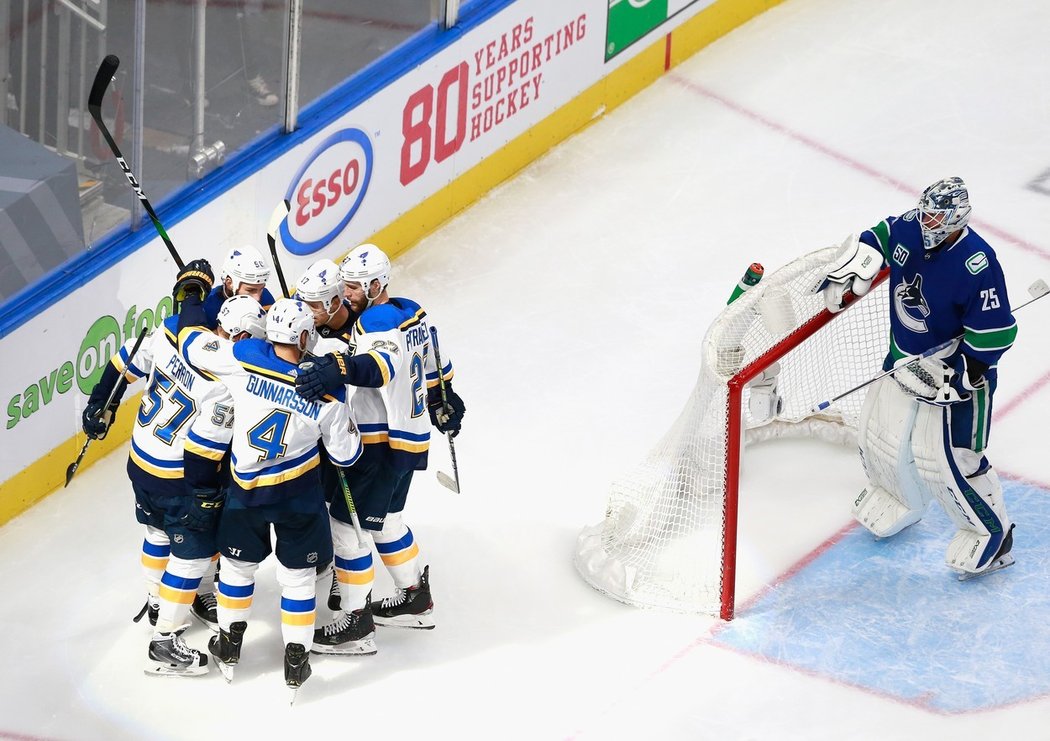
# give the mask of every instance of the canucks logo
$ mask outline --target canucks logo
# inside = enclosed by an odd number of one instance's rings
[[[911,281],[903,282],[895,287],[893,293],[893,301],[896,315],[905,328],[917,333],[924,333],[928,331],[925,319],[930,313],[929,307],[922,293],[922,276],[917,273]]]

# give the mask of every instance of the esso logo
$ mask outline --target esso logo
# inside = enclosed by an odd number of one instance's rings
[[[291,205],[290,214],[280,227],[284,246],[294,255],[307,255],[316,252],[332,242],[335,238],[350,222],[359,208],[367,191],[373,169],[373,149],[369,137],[360,129],[344,129],[326,138],[310,155],[292,180],[286,196]]]

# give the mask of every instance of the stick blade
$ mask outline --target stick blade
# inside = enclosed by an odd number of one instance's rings
[[[441,484],[455,493],[460,493],[460,489],[458,483],[442,471],[437,471],[437,479]]]
[[[1050,287],[1044,279],[1040,279],[1031,284],[1028,290],[1030,295],[1034,298],[1040,298],[1050,292]]]
[[[88,103],[89,111],[97,118],[100,114],[101,104],[107,88],[119,67],[120,61],[116,55],[109,54],[102,61],[97,71],[89,96]]]
[[[275,244],[277,233],[281,225],[287,217],[290,212],[290,202],[287,200],[282,200],[274,210],[271,216],[267,231],[267,235],[272,245]]]
[[[76,461],[67,467],[65,479],[64,488],[68,487],[68,486],[76,471],[78,467]]]

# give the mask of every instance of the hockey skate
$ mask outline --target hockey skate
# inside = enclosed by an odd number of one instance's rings
[[[985,568],[978,572],[963,572],[958,575],[958,581],[967,581],[979,577],[1007,568],[1015,563],[1015,558],[1009,553],[1012,549],[1013,541],[1012,533],[1015,525],[1011,524],[1010,529],[1004,539],[996,555]]]
[[[156,626],[159,613],[159,598],[152,595],[149,595],[146,601],[138,613],[133,618],[133,622],[138,623],[145,614],[151,626]]]
[[[147,665],[144,670],[147,675],[156,676],[196,676],[208,673],[207,656],[196,650],[189,648],[178,633],[167,633],[154,638],[149,644]]]
[[[309,654],[302,644],[290,643],[285,646],[284,675],[286,684],[292,691],[291,704],[294,704],[298,689],[313,674],[309,662]]]
[[[239,661],[246,625],[246,621],[239,621],[231,624],[229,631],[220,630],[218,635],[212,637],[209,642],[209,651],[216,660],[216,664],[228,683],[232,681],[234,668]]]
[[[363,608],[349,612],[337,611],[333,622],[315,630],[312,651],[318,654],[341,655],[373,655],[378,652],[374,640],[375,629],[370,605],[367,601]]]
[[[217,599],[213,592],[197,593],[191,606],[190,613],[213,632],[218,632],[219,628],[217,618]]]
[[[393,596],[385,598],[381,601],[372,603],[371,608],[375,624],[379,625],[420,629],[433,629],[435,625],[432,615],[433,607],[429,582],[429,565],[423,569],[419,584],[405,589],[398,588]]]

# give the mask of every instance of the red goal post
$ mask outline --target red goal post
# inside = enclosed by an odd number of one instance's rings
[[[739,480],[745,444],[761,440],[788,436],[817,437],[843,443],[854,443],[865,391],[857,391],[814,415],[814,405],[863,382],[880,372],[889,344],[886,271],[880,273],[870,293],[861,300],[847,294],[847,308],[834,314],[826,310],[821,293],[814,293],[841,247],[834,246],[802,256],[772,273],[721,312],[703,338],[700,375],[683,413],[641,464],[613,482],[604,520],[580,532],[574,562],[583,579],[600,591],[627,604],[734,618],[735,604]]]

